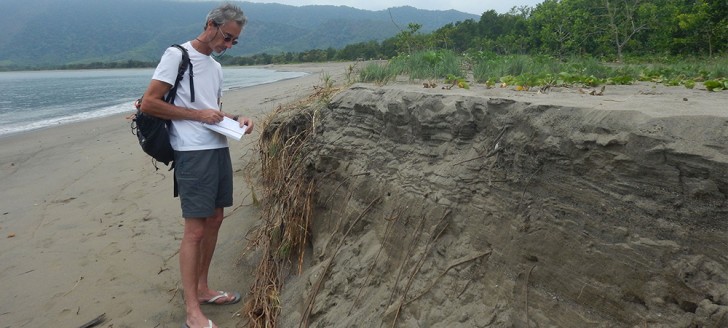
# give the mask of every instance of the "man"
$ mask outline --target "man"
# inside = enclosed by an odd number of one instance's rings
[[[182,54],[180,50],[173,47],[168,48],[162,57],[143,98],[142,109],[145,113],[172,121],[170,132],[170,141],[175,151],[175,171],[184,222],[184,231],[179,253],[180,268],[186,311],[185,327],[196,328],[203,327],[215,328],[214,323],[203,314],[200,304],[233,304],[240,300],[240,293],[220,292],[208,286],[208,273],[223,217],[224,207],[232,206],[232,172],[231,161],[226,137],[209,129],[204,125],[217,123],[227,117],[238,121],[241,127],[247,125],[246,135],[253,131],[253,122],[249,119],[223,112],[220,107],[222,91],[222,66],[210,56],[213,52],[223,53],[237,43],[238,38],[247,20],[240,8],[231,4],[224,4],[208,13],[204,30],[197,38],[181,45],[188,50],[194,76],[194,103],[186,72],[185,78],[179,85],[174,105],[166,103],[163,98],[174,84]]]

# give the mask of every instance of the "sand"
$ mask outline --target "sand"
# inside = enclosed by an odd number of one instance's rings
[[[107,318],[102,327],[179,327],[185,322],[177,254],[183,226],[178,200],[172,197],[171,173],[162,165],[157,172],[130,132],[129,123],[124,114],[96,120],[44,129],[0,138],[0,264],[0,289],[3,295],[0,307],[0,327],[78,327],[102,314]],[[246,245],[246,233],[259,222],[260,215],[250,196],[250,187],[246,185],[242,170],[258,137],[258,130],[239,141],[230,142],[235,169],[235,206],[227,211],[210,275],[213,288],[238,291],[246,295],[252,267],[240,260]],[[258,123],[275,108],[311,93],[314,86],[321,85],[324,72],[338,83],[343,83],[349,63],[272,66],[266,68],[312,73],[304,77],[231,91],[224,95],[225,111],[250,116]],[[237,315],[241,305],[205,306],[205,312],[221,327],[233,327],[240,321]]]
[[[485,89],[481,84],[466,90],[424,89],[422,85],[397,83],[382,86],[356,84],[336,95],[316,119],[317,132],[302,152],[311,155],[302,160],[316,184],[316,210],[312,221],[310,259],[302,275],[288,280],[282,294],[281,327],[297,327],[303,315],[311,327],[728,327],[728,229],[726,191],[728,187],[728,132],[727,93],[643,83],[627,86],[607,86],[601,96],[576,88],[518,91],[508,88]],[[299,131],[303,120],[288,114],[282,131]]]
[[[725,197],[728,156],[725,105],[728,94],[643,83],[631,86],[609,86],[601,97],[574,88],[524,92],[476,85],[470,90],[424,89],[418,84],[396,83],[383,87],[359,83],[335,99],[322,125],[315,167],[322,174],[321,197],[332,201],[319,203],[313,229],[312,259],[301,276],[288,279],[282,296],[282,327],[297,326],[314,282],[341,237],[336,227],[345,227],[378,195],[383,200],[351,231],[314,302],[312,326],[368,327],[370,321],[390,326],[397,316],[399,326],[466,327],[482,326],[639,327],[653,323],[675,328],[684,323],[720,324],[728,297],[725,251]],[[178,200],[172,197],[171,172],[155,170],[132,136],[124,114],[102,119],[0,138],[0,249],[1,327],[77,327],[104,313],[107,317],[103,327],[180,327],[184,321],[177,253],[183,225]],[[236,173],[235,206],[228,211],[210,273],[213,288],[247,293],[256,261],[246,256],[247,234],[260,223],[260,215],[244,177],[262,126],[252,134],[230,145]],[[312,72],[310,76],[228,92],[224,99],[226,111],[250,115],[259,123],[276,107],[311,93],[326,71],[338,83],[344,82],[348,63],[279,66],[270,68]],[[221,328],[240,325],[239,306],[205,306],[205,311]],[[483,156],[496,146],[504,150],[491,157]],[[412,276],[409,296],[401,294]],[[406,304],[397,312],[400,295]]]

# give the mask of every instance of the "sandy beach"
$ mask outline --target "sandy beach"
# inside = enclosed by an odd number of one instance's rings
[[[181,295],[177,253],[183,226],[178,200],[172,197],[171,173],[162,165],[156,172],[149,158],[140,149],[125,117],[133,112],[128,113],[96,120],[2,137],[0,152],[0,264],[0,286],[4,295],[0,304],[0,327],[78,327],[103,314],[107,317],[103,327],[180,327],[184,322],[183,300]],[[247,294],[252,265],[241,260],[246,244],[246,233],[259,222],[260,215],[250,196],[250,188],[245,182],[243,169],[258,138],[259,128],[252,134],[230,144],[235,172],[235,206],[227,211],[210,275],[214,288]],[[351,62],[297,65],[266,66],[271,69],[310,72],[308,76],[227,92],[223,99],[225,111],[250,116],[258,123],[275,108],[310,94],[314,86],[322,85],[322,76],[329,75],[337,84],[344,82],[346,71]],[[229,306],[207,306],[204,311],[221,327],[233,327],[240,323],[240,304]]]

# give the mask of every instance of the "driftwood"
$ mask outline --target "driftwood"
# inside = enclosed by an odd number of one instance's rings
[[[103,313],[92,320],[80,326],[79,328],[89,328],[94,327],[103,323],[106,321],[106,315],[107,314]]]

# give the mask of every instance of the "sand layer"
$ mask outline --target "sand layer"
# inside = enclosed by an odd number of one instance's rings
[[[601,95],[591,95],[592,90],[554,88],[543,92],[475,87],[470,90],[424,89],[421,85],[395,84],[381,87],[360,83],[339,94],[321,114],[309,160],[319,189],[312,236],[312,259],[304,276],[291,279],[284,290],[282,327],[296,327],[312,301],[309,321],[314,327],[728,327],[728,228],[726,196],[728,186],[728,116],[725,105],[728,94],[644,84],[607,87]]]

